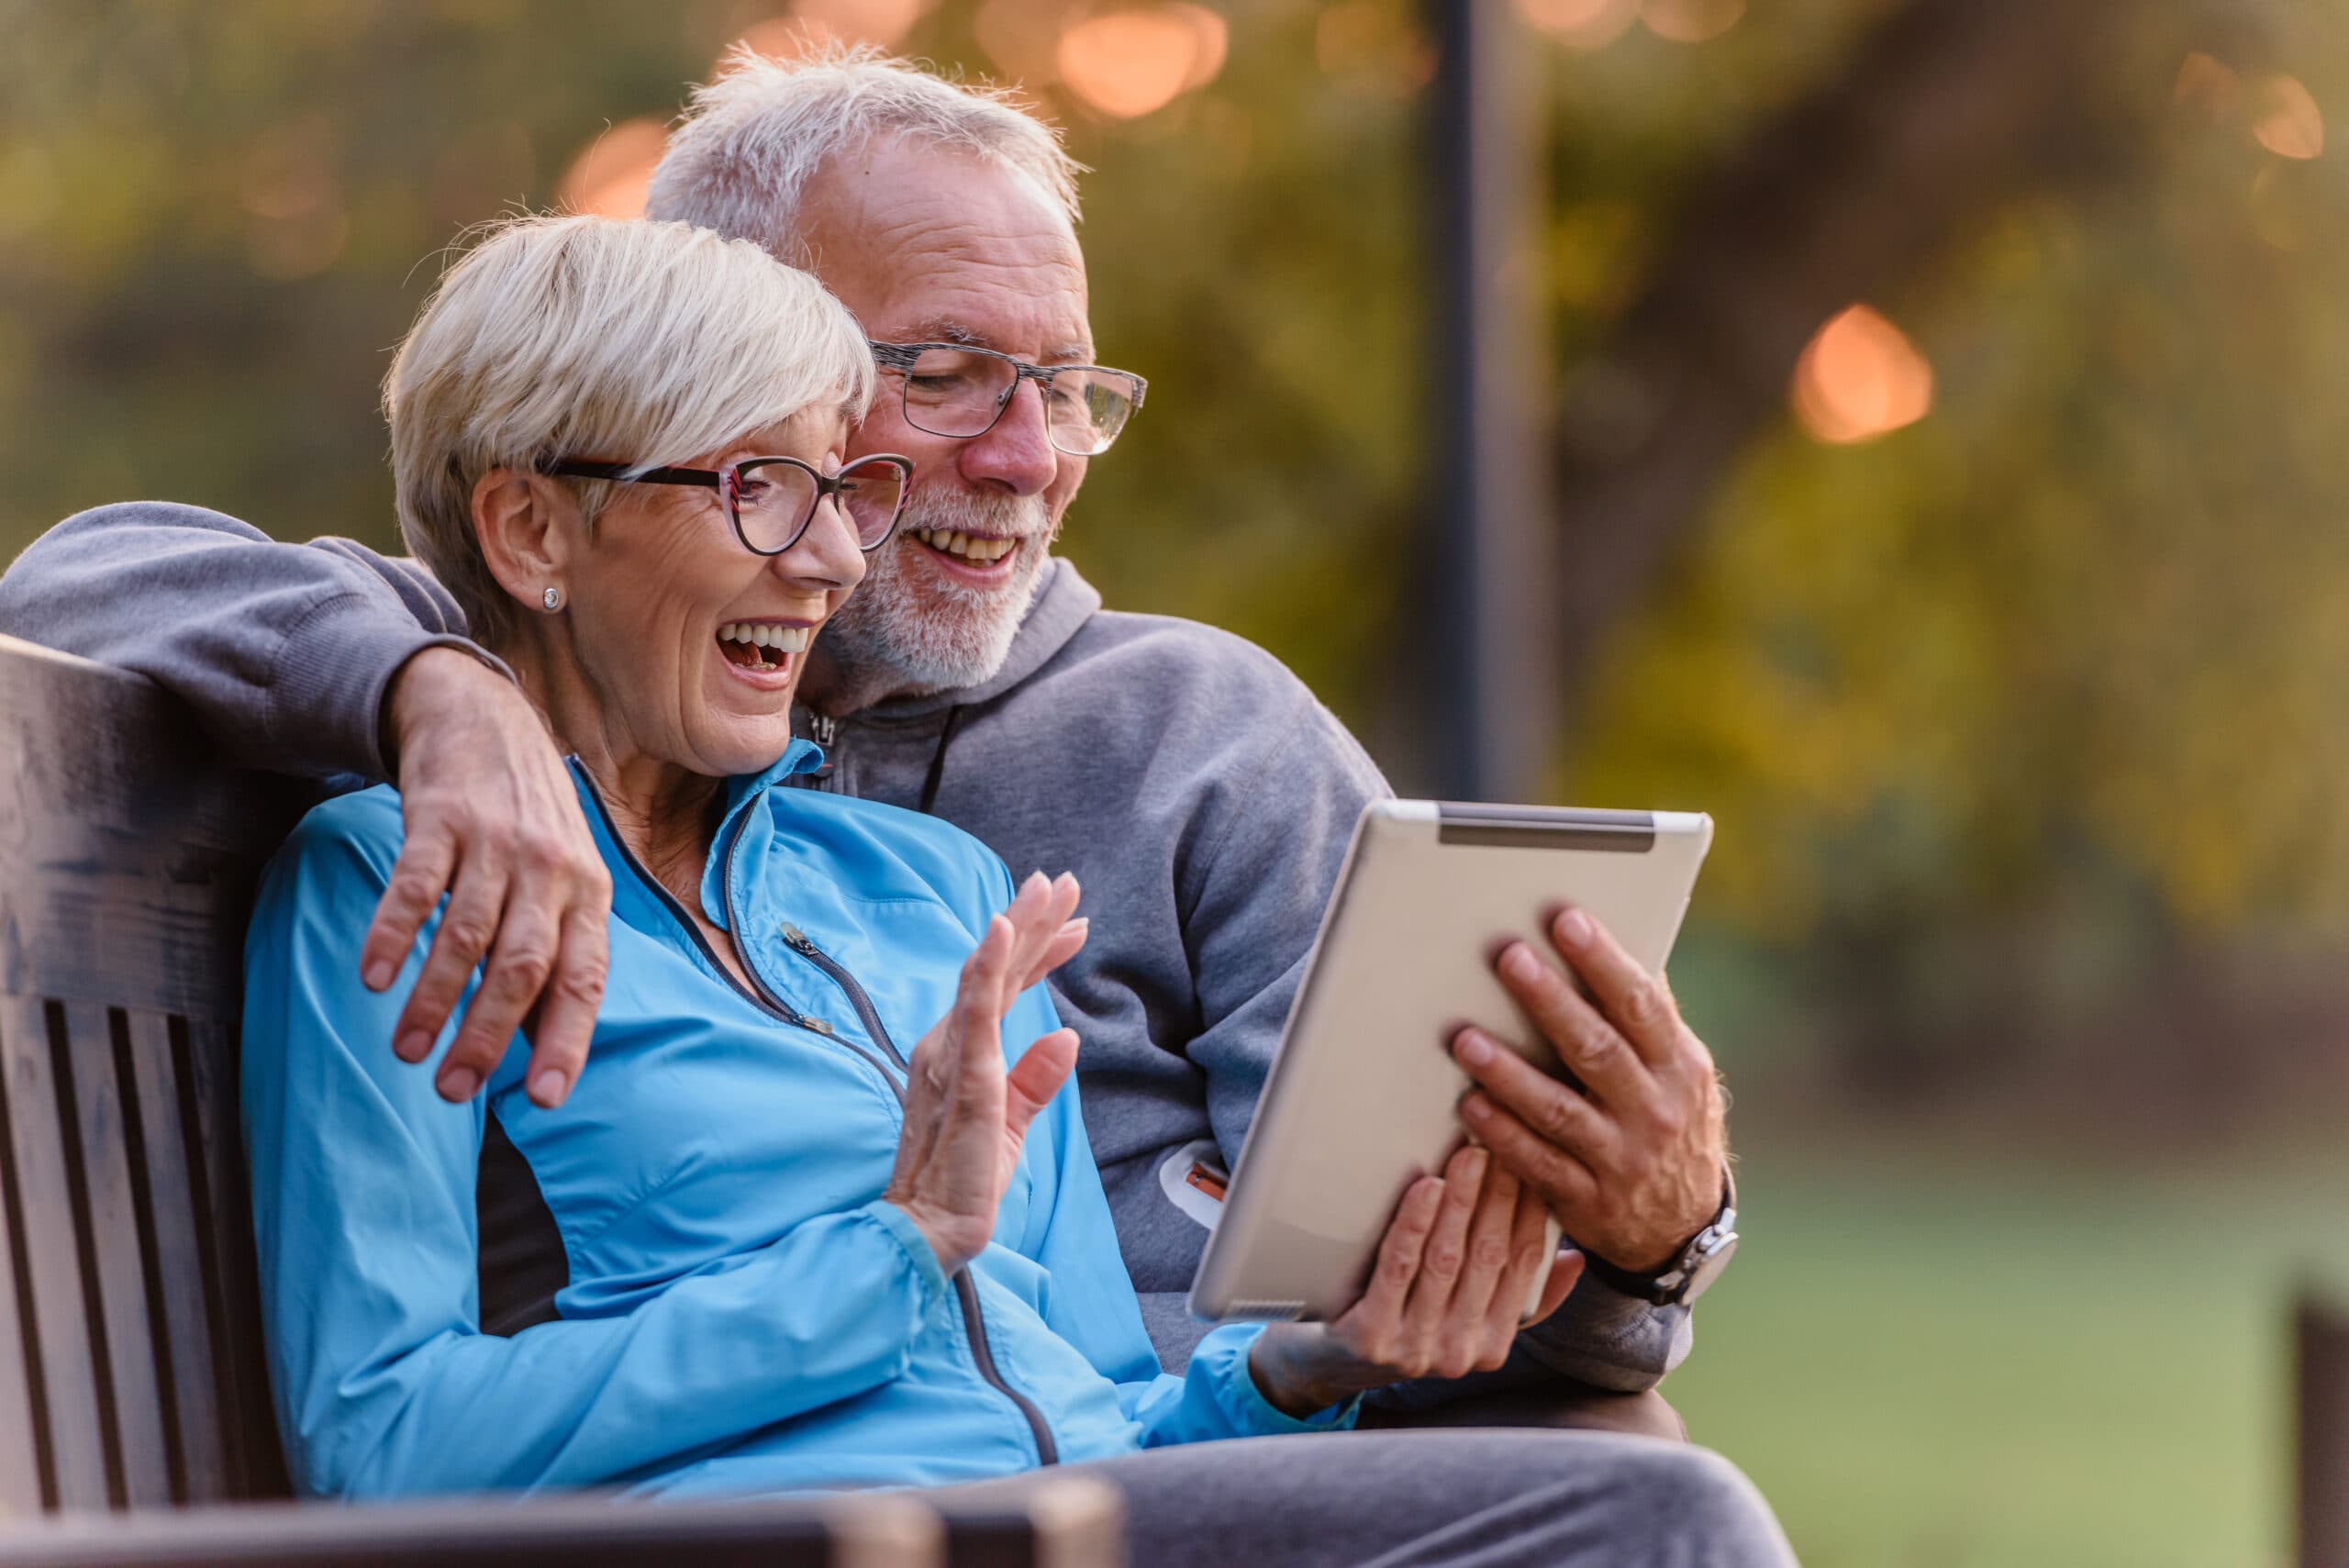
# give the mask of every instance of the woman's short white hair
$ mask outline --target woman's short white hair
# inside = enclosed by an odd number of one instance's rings
[[[551,459],[584,457],[650,467],[685,462],[815,407],[860,420],[872,397],[876,375],[865,339],[849,311],[807,273],[785,266],[758,246],[679,223],[621,220],[590,216],[529,216],[489,224],[443,278],[399,349],[384,387],[398,511],[406,541],[458,601],[476,639],[494,645],[514,626],[515,606],[488,571],[473,522],[472,493],[480,475],[497,467],[529,470]],[[564,481],[576,488],[590,524],[616,485],[607,482]]]
[[[1016,94],[1001,88],[945,80],[871,47],[833,44],[796,59],[769,58],[740,46],[713,80],[696,89],[651,178],[646,211],[653,217],[684,221],[759,242],[795,262],[805,261],[794,227],[805,184],[829,159],[885,135],[971,151],[1028,174],[1075,224],[1079,215],[1076,178],[1084,168],[1066,153],[1058,129],[1032,115]]]

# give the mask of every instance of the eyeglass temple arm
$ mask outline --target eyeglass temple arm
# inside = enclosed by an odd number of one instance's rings
[[[678,467],[656,467],[636,474],[629,472],[631,465],[617,462],[573,460],[567,460],[547,464],[547,472],[563,476],[685,485],[718,489],[722,484],[718,471]]]

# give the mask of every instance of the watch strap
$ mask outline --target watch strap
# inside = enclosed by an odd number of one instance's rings
[[[1595,1277],[1620,1295],[1655,1306],[1672,1305],[1676,1299],[1675,1292],[1661,1285],[1659,1274],[1636,1273],[1620,1268],[1593,1252],[1585,1251],[1585,1273]],[[1680,1254],[1675,1254],[1672,1264],[1667,1265],[1666,1273],[1674,1273],[1679,1265]]]
[[[1725,1173],[1722,1204],[1699,1229],[1680,1246],[1662,1269],[1646,1273],[1624,1269],[1585,1249],[1585,1271],[1620,1294],[1659,1307],[1676,1305],[1685,1299],[1702,1258],[1692,1255],[1700,1244],[1735,1213],[1735,1193],[1733,1180]]]

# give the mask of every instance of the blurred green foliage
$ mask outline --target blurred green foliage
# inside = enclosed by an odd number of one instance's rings
[[[2184,1051],[2189,1009],[2143,979],[2167,975],[2208,1004],[2331,966],[2349,921],[2349,716],[2332,691],[2349,663],[2349,448],[2332,429],[2349,402],[2341,157],[2281,158],[2254,139],[2269,72],[2292,72],[2322,109],[2349,87],[2340,4],[2257,12],[2237,51],[2170,100],[2182,50],[2165,6],[2107,63],[2159,109],[2049,154],[2064,175],[2011,195],[1987,228],[1956,230],[1938,263],[1876,301],[1933,365],[1932,414],[1867,445],[1821,445],[1790,417],[1762,435],[1687,528],[1664,584],[1611,630],[1558,793],[1595,803],[1700,806],[1723,824],[1688,962],[1711,967],[1734,1029],[1768,1017],[1881,1083],[1918,1084],[2167,1028]],[[563,172],[612,124],[672,116],[730,40],[788,10],[788,0],[0,1],[0,558],[77,507],[141,495],[206,503],[293,539],[328,531],[394,543],[375,383],[462,225],[555,198]],[[1294,664],[1406,782],[1425,773],[1430,465],[1423,107],[1429,49],[1409,0],[1224,5],[1229,50],[1213,81],[1135,120],[1108,119],[1060,86],[1041,89],[1092,175],[1085,227],[1101,352],[1152,378],[1148,413],[1087,481],[1064,546],[1121,606],[1195,615],[1257,639]],[[1696,45],[1635,25],[1586,50],[1537,38],[1549,118],[1548,302],[1560,367],[1599,342],[1668,244],[1680,199],[1787,106],[1834,83],[1890,0],[1785,0]],[[942,0],[915,21],[907,51],[985,75],[990,17],[1054,15],[1052,0]],[[2344,1055],[2321,1020],[2266,1048],[2297,1073]]]

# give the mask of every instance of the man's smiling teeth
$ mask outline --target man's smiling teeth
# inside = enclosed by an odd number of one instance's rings
[[[1012,551],[1019,542],[1017,539],[995,538],[955,531],[930,528],[914,530],[915,537],[934,549],[981,564],[995,562]]]

